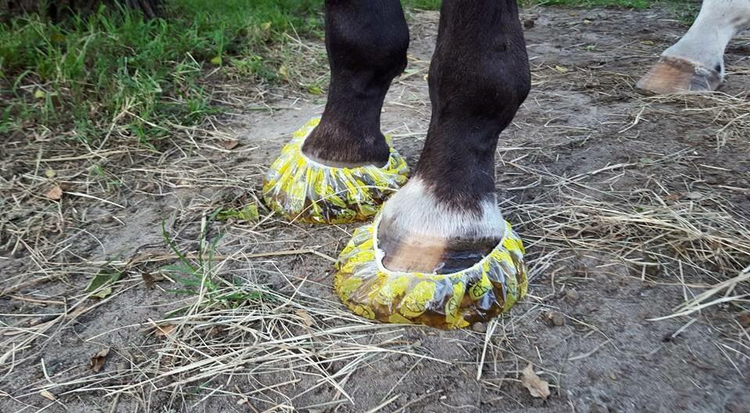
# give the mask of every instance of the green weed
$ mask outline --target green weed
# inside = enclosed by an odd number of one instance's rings
[[[687,21],[692,21],[700,8],[700,4],[690,0],[521,0],[522,6],[547,5],[553,5],[571,7],[584,7],[588,8],[597,7],[610,7],[642,10],[657,5],[665,7],[681,19]]]
[[[251,203],[239,208],[229,208],[225,209],[223,208],[217,211],[215,215],[217,220],[224,221],[230,219],[234,219],[247,222],[254,222],[259,220],[259,214],[258,207],[255,203]]]
[[[413,8],[425,10],[439,10],[442,0],[402,0],[403,6],[409,8]]]
[[[85,290],[92,297],[103,299],[109,296],[113,293],[113,286],[123,275],[121,271],[110,265],[105,265],[100,270],[88,284]]]
[[[214,263],[216,248],[222,236],[217,236],[212,240],[207,240],[207,229],[209,225],[220,211],[216,212],[212,217],[202,219],[198,253],[194,261],[186,257],[177,246],[166,230],[165,223],[162,221],[162,233],[169,247],[178,256],[178,263],[162,267],[161,270],[181,285],[180,289],[172,290],[178,294],[201,296],[200,306],[205,307],[219,306],[223,308],[236,308],[248,302],[256,302],[262,299],[270,299],[260,291],[247,288],[243,279],[234,279],[230,282],[217,275],[217,268]],[[170,313],[172,314],[186,310],[182,308]]]

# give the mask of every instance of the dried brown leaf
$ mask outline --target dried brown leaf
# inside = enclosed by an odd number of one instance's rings
[[[533,369],[533,364],[530,364],[522,371],[521,384],[528,389],[532,397],[546,399],[550,395],[549,384],[547,381],[540,379]]]
[[[164,280],[164,277],[158,274],[152,274],[146,271],[145,270],[142,274],[142,278],[144,282],[144,283],[148,289],[152,289],[157,281],[161,281]]]
[[[164,325],[157,325],[155,329],[155,334],[158,336],[170,336],[175,329],[175,326],[171,324],[166,324]]]
[[[305,325],[308,327],[312,326],[314,324],[314,320],[313,319],[307,311],[301,309],[296,311],[297,315],[299,315],[302,319]]]
[[[233,149],[239,145],[239,141],[237,140],[224,140],[223,142],[222,140],[222,145],[225,149],[229,150]]]
[[[98,352],[93,356],[91,358],[89,367],[94,373],[98,373],[103,367],[110,350],[109,349],[105,349]]]
[[[54,200],[56,201],[61,199],[63,194],[63,192],[60,186],[56,185],[53,187],[45,193],[45,197],[50,200]]]

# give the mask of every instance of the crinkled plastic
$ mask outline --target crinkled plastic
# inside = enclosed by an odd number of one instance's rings
[[[468,269],[449,274],[406,273],[387,270],[382,264],[382,254],[377,245],[377,217],[375,223],[359,227],[338,258],[334,283],[335,290],[340,299],[355,313],[364,317],[392,323],[422,324],[445,329],[463,328],[479,321],[486,321],[500,313],[508,311],[515,302],[526,294],[528,286],[526,265],[523,260],[524,248],[521,240],[508,223],[504,237],[490,254]]]
[[[404,159],[392,146],[390,136],[385,135],[390,148],[390,158],[384,167],[368,166],[353,168],[339,168],[322,165],[306,157],[301,150],[304,141],[318,124],[321,118],[316,117],[307,122],[301,129],[294,133],[291,141],[282,148],[281,154],[271,166],[265,178],[263,189],[264,200],[271,209],[291,219],[309,223],[345,223],[365,220],[375,215],[386,198],[406,182],[409,169]]]

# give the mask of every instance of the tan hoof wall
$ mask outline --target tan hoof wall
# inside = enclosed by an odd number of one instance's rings
[[[659,61],[652,67],[650,71],[637,82],[636,87],[641,90],[657,94],[691,93],[706,92],[716,90],[721,83],[721,75],[714,70],[696,65],[686,60],[670,57],[661,57]]]
[[[420,272],[442,274],[457,272],[472,266],[491,253],[502,237],[500,233],[498,238],[488,239],[448,239],[437,237],[422,236],[411,234],[407,234],[389,227],[388,223],[381,221],[378,230],[379,247],[383,254],[382,263],[384,267],[392,271],[413,272]]]

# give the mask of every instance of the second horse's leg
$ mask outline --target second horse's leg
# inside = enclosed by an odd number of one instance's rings
[[[723,58],[726,46],[737,33],[750,27],[750,0],[704,0],[699,15],[689,30],[677,43],[665,50],[657,63],[637,83],[638,88],[659,94],[710,91],[717,89],[723,80],[725,71]]]

